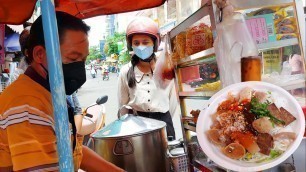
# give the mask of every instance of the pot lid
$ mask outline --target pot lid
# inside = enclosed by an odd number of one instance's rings
[[[138,135],[146,133],[166,127],[166,123],[165,122],[143,117],[137,116],[135,116],[131,114],[127,114],[122,116],[121,117],[102,129],[96,132],[91,136],[94,138],[109,138],[122,137],[129,136]]]

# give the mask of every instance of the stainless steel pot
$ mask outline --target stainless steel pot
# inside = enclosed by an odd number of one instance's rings
[[[95,152],[108,161],[130,172],[159,172],[168,171],[169,167],[167,157],[167,146],[166,123],[157,120],[135,116],[131,113],[123,116],[119,116],[119,119],[113,122],[109,125],[100,130],[93,135],[94,143],[93,147]]]

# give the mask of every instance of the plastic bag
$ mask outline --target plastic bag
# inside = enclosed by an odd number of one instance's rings
[[[153,78],[154,79],[157,86],[161,88],[165,88],[169,83],[169,81],[173,79],[175,75],[174,72],[174,67],[172,62],[171,57],[168,50],[168,39],[166,35],[165,42],[165,46],[159,57],[157,59],[155,66]]]
[[[241,13],[228,13],[231,15],[225,17],[221,23],[217,24],[217,33],[218,37],[216,39],[214,43],[215,52],[221,81],[223,87],[236,83],[241,82],[241,58],[243,57],[258,56],[258,50],[255,42],[250,34],[245,21]]]

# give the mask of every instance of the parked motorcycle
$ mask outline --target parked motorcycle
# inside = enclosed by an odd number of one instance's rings
[[[96,78],[96,74],[97,74],[95,69],[93,67],[91,70],[91,74],[92,78]]]
[[[81,127],[77,132],[78,134],[83,135],[84,135],[84,139],[83,143],[87,143],[89,138],[90,138],[90,134],[91,134],[103,127],[105,124],[105,114],[106,112],[105,107],[103,104],[107,102],[108,98],[108,96],[106,95],[97,99],[95,103],[86,108],[84,112],[83,113],[83,118]]]
[[[109,74],[108,70],[105,70],[102,74],[103,81],[104,80],[109,80]]]

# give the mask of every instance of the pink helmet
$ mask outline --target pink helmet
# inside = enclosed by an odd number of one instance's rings
[[[126,32],[127,46],[130,51],[132,50],[132,36],[135,34],[146,34],[153,38],[154,38],[155,42],[154,43],[154,49],[155,53],[157,51],[161,40],[160,37],[159,29],[157,23],[154,22],[151,18],[145,17],[137,17],[137,18],[130,22],[127,28]]]

